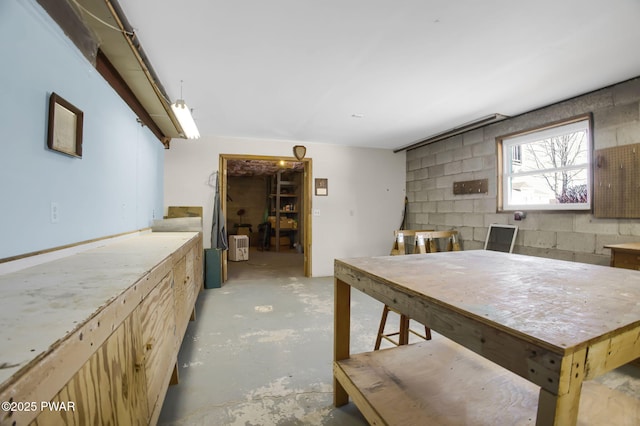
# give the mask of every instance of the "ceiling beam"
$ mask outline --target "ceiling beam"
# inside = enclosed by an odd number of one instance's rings
[[[36,0],[40,5],[59,26],[90,63],[95,64],[95,60],[98,48],[98,44],[91,30],[81,18],[73,7],[69,3],[56,0]]]
[[[118,72],[101,50],[99,50],[96,57],[96,69],[135,113],[137,114],[141,124],[146,125],[150,130],[162,143],[168,149],[171,138],[167,137],[157,125]]]
[[[439,141],[476,129],[501,121],[509,117],[501,114],[495,113],[458,126],[443,132],[431,136],[424,140],[393,150],[394,153],[411,150]]]
[[[184,133],[170,106],[170,102],[136,36],[116,0],[37,0],[45,10],[89,61],[95,66],[98,71],[137,115],[139,120],[150,129],[167,149],[172,138],[183,138]]]

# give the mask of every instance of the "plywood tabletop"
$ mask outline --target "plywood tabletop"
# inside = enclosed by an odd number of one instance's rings
[[[468,316],[514,335],[525,336],[544,346],[554,348],[561,352],[569,348],[576,349],[622,328],[640,327],[640,272],[588,264],[482,250],[435,253],[420,255],[343,259],[336,259],[336,271],[355,271],[413,296],[445,307]]]
[[[193,232],[177,232],[173,233],[148,233],[118,241],[64,258],[0,276],[0,385],[17,371],[35,358],[44,354],[58,341],[63,338],[116,298],[141,277],[199,233]]]

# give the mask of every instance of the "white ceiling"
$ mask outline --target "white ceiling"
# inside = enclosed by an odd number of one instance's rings
[[[118,0],[168,95],[174,100],[182,95],[192,110],[202,136],[229,136],[277,139],[396,149],[493,113],[513,116],[640,75],[640,0],[539,0],[535,1],[483,0]]]

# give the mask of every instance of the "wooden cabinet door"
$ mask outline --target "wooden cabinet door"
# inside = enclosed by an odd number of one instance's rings
[[[132,315],[127,318],[61,390],[31,424],[36,426],[59,425],[148,425],[149,414],[146,395],[146,385],[145,374],[142,362],[142,342],[137,315]]]
[[[179,345],[176,341],[175,333],[176,327],[173,285],[173,272],[169,272],[161,281],[148,295],[134,313],[139,315],[141,325],[144,356],[144,367],[146,378],[148,401],[148,411],[153,416],[155,410],[160,410],[176,362]]]
[[[176,316],[176,335],[177,343],[180,344],[184,335],[191,313],[192,304],[190,304],[191,298],[190,284],[192,281],[192,273],[189,272],[187,268],[187,255],[178,260],[174,267],[174,289]]]

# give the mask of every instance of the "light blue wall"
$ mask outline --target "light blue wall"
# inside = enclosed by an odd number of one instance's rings
[[[34,251],[148,227],[154,218],[163,216],[163,182],[164,148],[148,129],[137,124],[135,115],[34,0],[0,0],[0,259]],[[84,112],[83,159],[77,159],[48,150],[46,146],[48,100],[51,92],[55,92]],[[51,202],[59,204],[59,222],[51,222]]]

